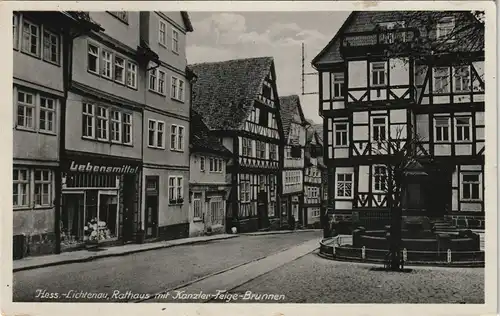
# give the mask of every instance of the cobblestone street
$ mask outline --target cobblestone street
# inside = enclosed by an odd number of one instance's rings
[[[463,303],[484,304],[484,268],[478,268],[410,267],[414,270],[409,273],[400,273],[376,271],[370,270],[375,267],[381,267],[374,264],[364,264],[333,261],[321,258],[315,253],[310,254],[277,269],[235,289],[231,293],[243,293],[250,291],[255,294],[264,293],[274,293],[284,294],[285,300],[279,302],[296,303],[450,303]]]
[[[84,263],[77,263],[17,272],[13,276],[13,301],[43,301],[35,296],[37,290],[45,291],[53,293],[67,293],[71,290],[98,293],[113,293],[116,289],[122,293],[129,291],[135,293],[152,294],[168,289],[213,273],[269,255],[309,240],[319,240],[321,232],[303,232],[299,233],[256,236],[244,236],[227,240],[155,250],[119,257],[106,258]],[[65,301],[63,297],[52,301]],[[65,300],[79,301],[74,297]],[[80,301],[88,301],[87,298]]]

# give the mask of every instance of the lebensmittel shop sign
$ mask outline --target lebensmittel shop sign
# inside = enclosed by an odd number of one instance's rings
[[[86,161],[82,159],[68,159],[64,165],[67,172],[76,173],[84,173],[107,174],[135,174],[139,172],[140,168],[139,164],[131,162],[122,162],[117,160],[113,160],[107,161],[109,159],[88,160]]]

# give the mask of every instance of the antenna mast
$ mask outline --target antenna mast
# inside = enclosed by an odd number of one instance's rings
[[[318,74],[314,72],[309,73],[305,73],[305,46],[303,42],[301,44],[301,89],[302,95],[309,95],[318,94],[318,92],[305,92],[305,77],[308,76],[314,75],[315,76]]]

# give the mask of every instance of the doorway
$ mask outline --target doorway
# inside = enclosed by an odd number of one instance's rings
[[[442,218],[447,212],[450,209],[452,197],[452,189],[451,172],[436,170],[437,171],[430,172],[427,183],[425,193],[425,199],[427,210],[428,217],[433,218]]]
[[[145,213],[145,237],[149,239],[152,238],[156,238],[158,233],[158,221],[159,199],[159,176],[146,176],[146,190]]]
[[[98,197],[98,227],[99,241],[103,241],[118,240],[118,196],[116,191],[109,191],[99,190]]]
[[[71,191],[69,192],[63,192],[62,197],[61,219],[60,223],[61,231],[61,246],[62,250],[77,246],[84,241],[85,211],[85,195],[83,191]]]

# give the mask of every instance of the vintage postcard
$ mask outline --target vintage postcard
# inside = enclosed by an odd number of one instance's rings
[[[490,1],[292,2],[35,2],[2,2],[3,69],[3,136],[7,145],[2,156],[2,284],[1,315],[133,314],[196,315],[422,315],[497,315],[497,193],[496,6]]]

